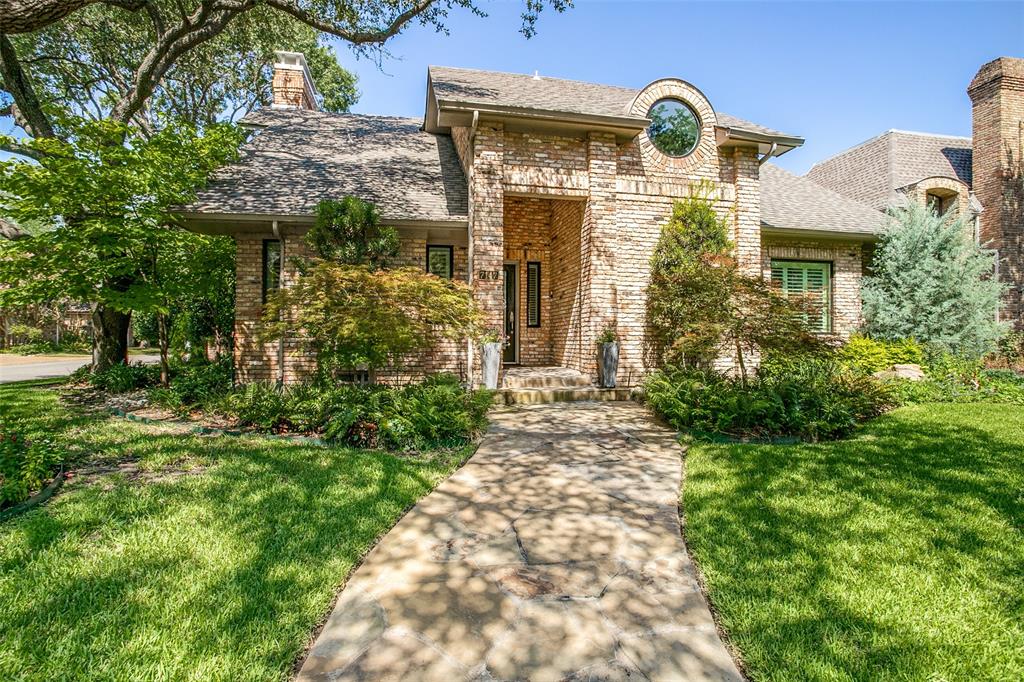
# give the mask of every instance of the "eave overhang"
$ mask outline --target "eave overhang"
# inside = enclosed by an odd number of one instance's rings
[[[198,233],[216,235],[232,235],[240,233],[265,231],[276,221],[280,228],[299,230],[308,228],[315,220],[315,215],[278,214],[270,213],[235,213],[179,211],[174,214],[180,219],[185,228]],[[392,219],[382,215],[381,223],[403,231],[412,230],[453,231],[464,234],[468,228],[468,219],[436,220]]]
[[[771,153],[773,157],[778,157],[804,144],[804,138],[779,135],[775,136],[728,126],[716,126],[716,143],[718,147],[723,148],[742,146],[752,146],[757,147],[758,153],[763,154]],[[775,145],[774,151],[771,147]]]
[[[792,237],[809,237],[817,239],[826,239],[838,241],[850,241],[855,242],[876,241],[881,237],[879,233],[866,231],[862,232],[815,230],[796,228],[775,227],[761,221],[761,236]]]

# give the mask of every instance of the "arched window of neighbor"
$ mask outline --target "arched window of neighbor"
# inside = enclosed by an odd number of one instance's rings
[[[684,157],[693,152],[699,142],[701,124],[697,115],[689,105],[677,99],[668,98],[656,101],[647,114],[651,122],[647,130],[648,136],[655,148],[670,157]]]

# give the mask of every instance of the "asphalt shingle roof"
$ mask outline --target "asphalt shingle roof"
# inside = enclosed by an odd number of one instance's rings
[[[243,146],[239,161],[221,169],[191,204],[182,208],[186,212],[243,213],[306,216],[313,215],[319,200],[353,195],[376,204],[384,220],[465,221],[468,214],[467,183],[450,136],[422,132],[420,119],[317,112],[293,109],[261,109],[243,121],[263,128]]]
[[[797,176],[767,162],[760,170],[761,190],[761,221],[763,225],[780,229],[803,230],[852,234],[879,234],[885,225],[885,215],[880,211],[823,187],[805,177]]]
[[[958,180],[970,186],[972,182],[972,144],[969,138],[891,130],[817,164],[805,176],[830,189],[878,208],[885,208],[897,199],[896,191],[930,177],[944,177]]]
[[[622,117],[629,116],[629,109],[639,89],[539,76],[450,67],[429,66],[429,75],[437,100],[470,104],[507,106],[588,115]],[[717,113],[718,125],[771,136],[790,137],[794,136],[723,113]]]

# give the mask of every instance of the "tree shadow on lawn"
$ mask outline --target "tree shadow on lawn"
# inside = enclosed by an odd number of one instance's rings
[[[0,677],[34,674],[87,678],[101,668],[115,677],[147,677],[162,669],[171,677],[261,678],[286,676],[347,574],[377,538],[454,465],[459,455],[449,453],[429,458],[406,458],[384,453],[302,445],[252,438],[207,438],[157,434],[144,439],[135,451],[142,458],[188,459],[200,451],[216,463],[203,474],[143,485],[121,478],[107,491],[95,485],[74,489],[0,531],[0,643],[9,648],[8,671],[0,655]]]
[[[841,442],[791,446],[711,446],[695,468],[690,454],[684,493],[688,541],[702,567],[721,618],[752,670],[770,679],[792,675],[828,679],[869,678],[884,673],[920,680],[936,673],[982,677],[997,670],[1019,674],[1024,668],[1024,634],[1020,625],[1024,611],[1024,552],[1021,535],[1024,519],[1022,460],[1023,441],[1005,429],[986,429],[971,425],[956,408],[931,414],[923,408],[913,408],[878,419],[856,438]]]

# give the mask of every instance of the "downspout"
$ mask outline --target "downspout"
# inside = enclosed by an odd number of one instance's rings
[[[468,244],[467,249],[467,282],[472,288],[473,280],[474,253],[473,242],[473,205],[472,184],[475,161],[475,139],[479,122],[479,110],[474,110],[469,134],[468,147],[469,160],[467,172],[468,198],[467,216],[468,220],[467,229]],[[467,342],[467,378],[469,386],[473,387],[475,345],[471,337]]]
[[[765,154],[758,160],[759,166],[761,166],[765,163],[774,155],[776,151],[778,146],[777,142],[772,142],[769,151]]]
[[[272,231],[273,235],[280,243],[280,251],[279,274],[278,282],[280,286],[284,286],[285,240],[282,237],[277,220],[272,220]],[[277,382],[278,386],[283,386],[285,373],[284,367],[285,347],[285,341],[283,336],[279,339],[277,353]]]

